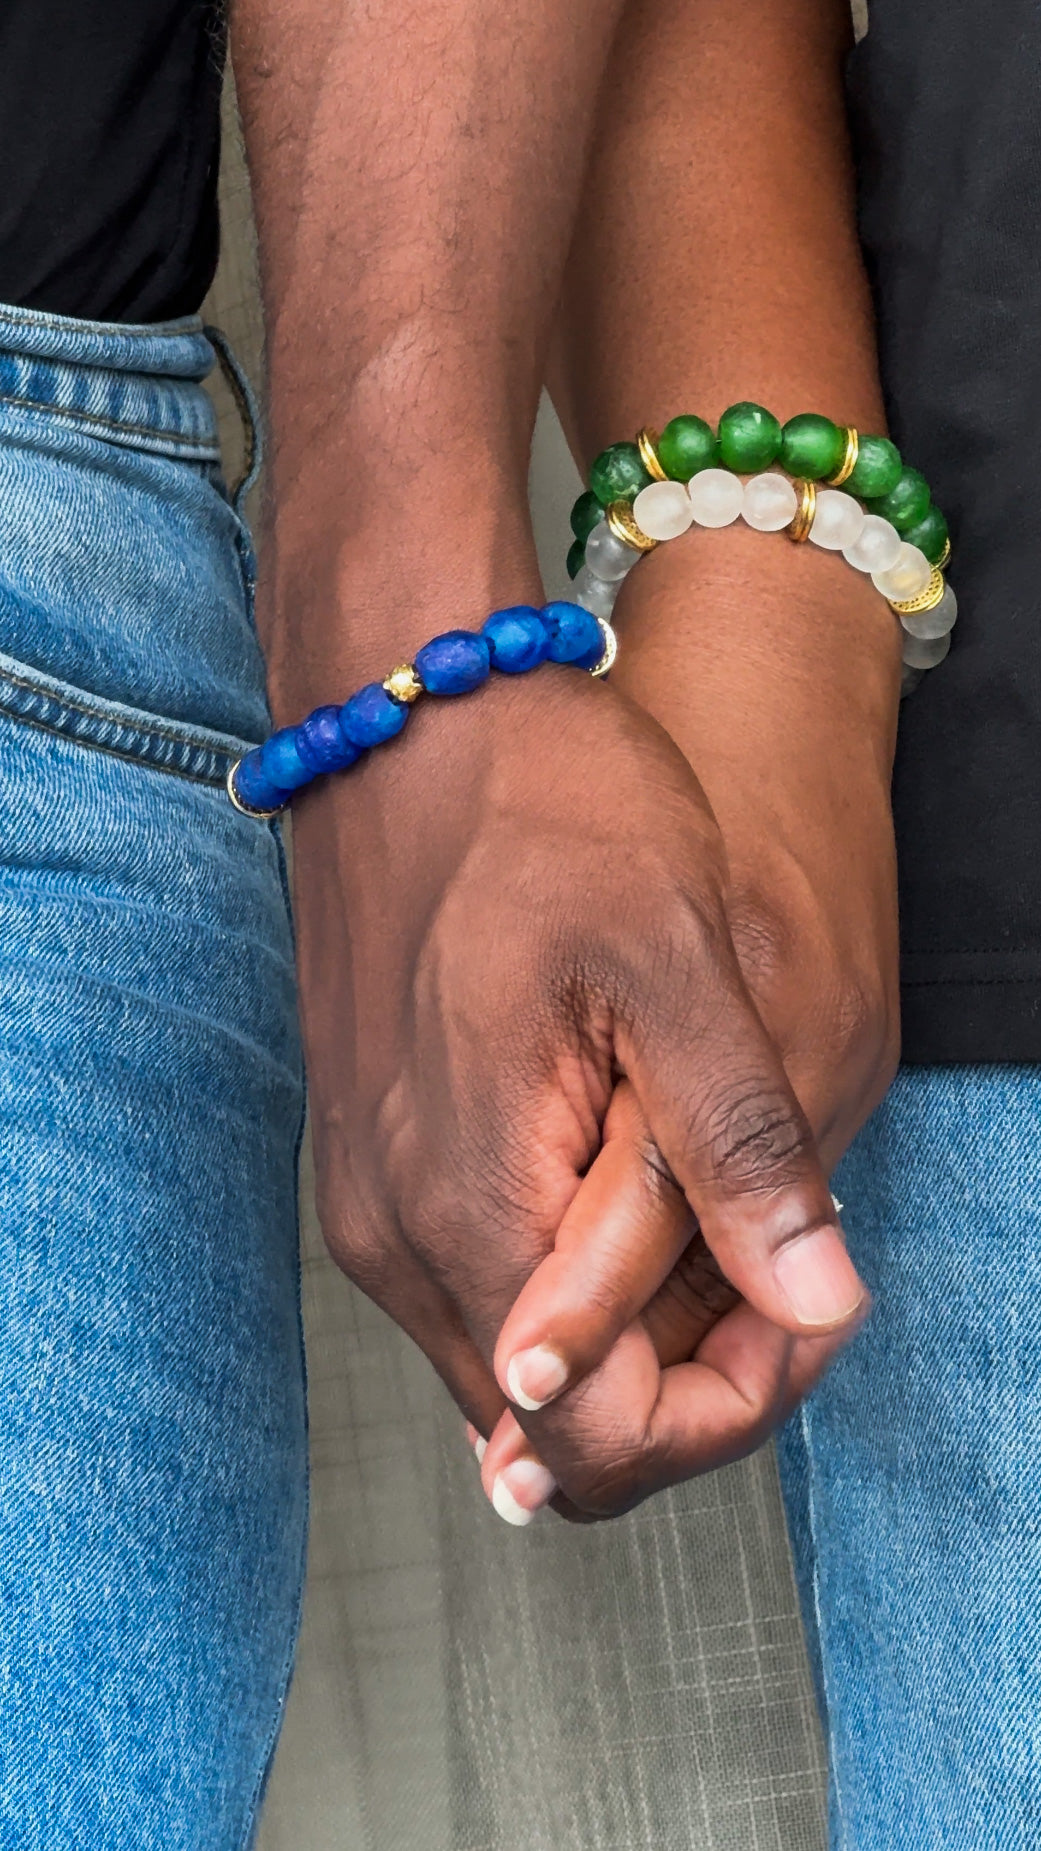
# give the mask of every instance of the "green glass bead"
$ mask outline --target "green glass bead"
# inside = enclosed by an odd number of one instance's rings
[[[719,460],[719,450],[714,432],[707,422],[695,415],[682,415],[672,419],[662,432],[658,447],[658,457],[663,469],[671,479],[685,483],[705,468],[716,466]]]
[[[591,490],[586,490],[576,501],[571,511],[570,524],[576,539],[583,547],[590,533],[603,517],[603,508],[595,493]]]
[[[595,459],[590,471],[590,487],[603,509],[616,500],[632,501],[640,490],[651,482],[652,477],[645,467],[635,443],[618,443],[607,448]]]
[[[784,469],[793,477],[816,481],[825,480],[837,473],[843,460],[846,441],[844,431],[829,418],[813,413],[803,413],[789,420],[783,427],[780,460]]]
[[[899,451],[889,439],[874,435],[860,435],[857,465],[843,487],[846,492],[858,498],[873,500],[886,495],[894,488],[900,477],[903,466]]]
[[[912,527],[904,531],[903,538],[909,543],[919,548],[932,565],[936,565],[942,557],[948,542],[948,524],[941,510],[934,506],[930,506],[925,516]]]
[[[929,509],[931,498],[928,483],[918,470],[908,466],[903,468],[896,484],[885,496],[871,500],[871,511],[890,521],[902,536],[924,519]]]
[[[585,541],[576,540],[569,549],[566,562],[568,574],[571,580],[575,580],[585,561]]]
[[[771,413],[755,403],[743,402],[729,407],[720,418],[718,434],[720,458],[724,467],[738,473],[753,473],[767,468],[779,456],[782,445],[782,430],[779,422]]]

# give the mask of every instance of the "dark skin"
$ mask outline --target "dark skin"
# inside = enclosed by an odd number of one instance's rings
[[[622,659],[609,687],[558,668],[414,714],[406,738],[300,800],[293,833],[301,983],[323,1227],[336,1259],[423,1345],[475,1427],[493,1436],[482,1466],[488,1493],[521,1460],[513,1500],[604,1515],[755,1446],[863,1317],[866,1296],[845,1254],[824,1174],[886,1086],[895,1055],[894,904],[888,793],[899,648],[886,606],[844,563],[743,529],[663,546],[625,588]],[[649,420],[756,396],[784,417],[812,406],[881,429],[871,332],[852,224],[838,85],[840,11],[805,0],[667,9],[539,1],[507,20],[463,0],[343,16],[328,0],[295,0],[292,44],[273,0],[239,0],[236,59],[257,198],[268,322],[275,455],[261,614],[279,723],[388,669],[432,633],[539,594],[524,488],[531,423],[547,369],[574,443],[584,454]],[[558,1358],[565,1378],[539,1410],[519,1405],[509,1365],[532,1348]],[[695,304],[699,313],[649,314],[647,304]]]

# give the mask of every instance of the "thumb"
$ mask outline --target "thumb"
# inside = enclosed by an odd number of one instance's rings
[[[772,1322],[797,1335],[814,1335],[852,1325],[863,1313],[868,1295],[850,1260],[811,1130],[748,992],[725,923],[714,929],[687,913],[680,943],[657,958],[637,990],[629,1022],[616,1021],[616,1057],[634,1084],[652,1134],[698,1220],[705,1241],[729,1281],[750,1304]]]

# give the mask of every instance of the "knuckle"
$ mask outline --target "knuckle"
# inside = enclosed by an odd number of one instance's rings
[[[560,1449],[564,1457],[556,1474],[562,1490],[578,1511],[593,1519],[607,1519],[622,1515],[648,1495],[649,1452],[645,1434],[639,1432],[617,1412],[604,1409],[598,1413],[594,1428],[588,1422],[576,1432],[574,1415],[570,1413],[560,1435]]]
[[[809,1127],[785,1090],[768,1081],[753,1080],[732,1084],[720,1094],[707,1116],[706,1153],[714,1178],[735,1193],[776,1187],[800,1177],[813,1152]]]

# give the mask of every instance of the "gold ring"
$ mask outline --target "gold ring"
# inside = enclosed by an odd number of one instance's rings
[[[840,487],[850,478],[857,464],[859,453],[859,433],[854,427],[842,427],[845,438],[845,448],[843,460],[837,472],[827,480],[829,486]]]
[[[227,793],[235,809],[242,814],[255,820],[270,820],[280,815],[284,806],[269,810],[260,810],[252,808],[244,803],[237,793],[234,782],[235,775],[242,762],[241,758],[234,762],[227,773],[226,782]]]
[[[892,610],[899,615],[908,614],[920,614],[936,608],[942,600],[946,586],[943,574],[939,567],[933,567],[928,586],[916,597],[906,600],[887,600]]]
[[[607,675],[614,664],[618,651],[618,640],[612,625],[604,618],[598,616],[597,620],[604,638],[604,653],[600,661],[590,672],[592,678],[600,678]]]
[[[792,483],[799,499],[797,511],[787,530],[790,539],[797,544],[805,543],[809,537],[815,516],[817,495],[816,486],[813,482],[805,479],[797,479]]]
[[[649,427],[645,427],[638,434],[636,440],[642,462],[650,475],[657,481],[666,481],[670,479],[662,466],[658,456],[658,446],[661,436]]]
[[[944,548],[940,558],[936,563],[936,568],[942,571],[945,570],[950,562],[952,554],[952,545],[949,535],[945,542]]]
[[[640,553],[647,553],[655,548],[659,543],[642,532],[637,523],[630,504],[626,501],[618,500],[610,504],[606,512],[606,519],[610,529],[618,539],[631,548]]]

